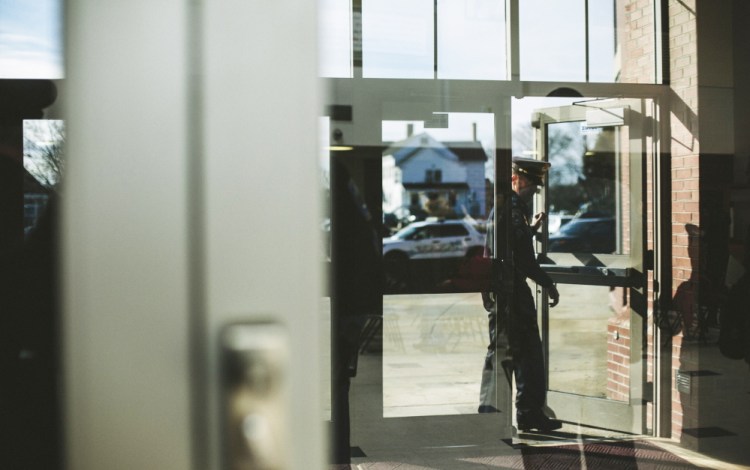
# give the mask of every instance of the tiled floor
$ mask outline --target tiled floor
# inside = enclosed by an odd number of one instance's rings
[[[657,439],[598,430],[570,424],[552,436],[529,435],[511,436],[510,431],[499,431],[502,419],[476,415],[481,369],[486,348],[486,317],[476,293],[436,296],[386,296],[383,323],[382,356],[375,354],[361,356],[359,373],[352,383],[352,445],[360,448],[364,455],[353,459],[352,469],[404,469],[591,468],[750,468],[750,435],[745,429],[750,423],[750,371],[744,362],[727,360],[720,355],[714,337],[688,347],[701,348],[700,363],[691,365],[690,390],[682,399],[689,406],[700,406],[700,419],[679,440]],[[553,365],[559,387],[577,387],[578,392],[596,396],[602,381],[593,377],[603,366],[600,358],[585,356],[602,354],[602,337],[606,335],[605,323],[578,321],[593,314],[581,311],[581,305],[592,307],[606,319],[606,304],[602,299],[582,299],[554,311],[557,324],[553,341],[559,341]],[[595,447],[602,439],[617,451],[617,443],[639,441],[648,449],[664,449],[663,459],[646,458],[634,450],[629,458],[612,459],[600,458],[606,447]],[[577,446],[584,450],[578,458],[571,458],[571,449]],[[530,449],[552,448],[545,454]],[[668,455],[677,455],[679,460],[669,460]],[[579,297],[591,294],[577,291]]]

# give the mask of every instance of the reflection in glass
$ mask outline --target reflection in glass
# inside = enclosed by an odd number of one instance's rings
[[[320,35],[319,44],[320,76],[329,77],[342,77],[346,78],[352,76],[352,21],[351,0],[318,0],[319,10],[319,31]]]
[[[584,2],[580,0],[524,0],[519,3],[520,41],[520,71],[522,80],[557,81],[585,81],[586,58],[585,51],[585,17]]]
[[[449,0],[438,2],[438,78],[453,79],[502,80],[507,78],[506,67],[506,33],[504,0]]]
[[[533,115],[539,109],[570,105],[574,102],[581,98],[554,97],[525,97],[523,98],[513,98],[511,107],[512,125],[513,132],[512,139],[512,155],[516,156],[535,157],[536,155],[533,150],[534,146],[534,128],[532,125]]]
[[[474,270],[482,268],[472,264],[472,258],[482,255],[485,238],[485,225],[491,202],[492,186],[489,176],[492,170],[490,152],[485,148],[494,144],[493,115],[476,113],[444,113],[446,127],[441,129],[425,129],[421,122],[416,134],[414,122],[384,122],[383,131],[384,139],[395,138],[400,140],[387,142],[382,159],[383,258],[386,277],[386,293],[464,292],[477,290],[482,277]]]
[[[549,173],[548,193],[550,217],[548,252],[553,252],[610,254],[627,252],[620,237],[627,225],[627,211],[623,211],[623,179],[625,175],[622,160],[615,144],[618,139],[618,128],[612,127],[587,128],[582,121],[549,124],[547,135],[547,154],[552,166]]]
[[[398,0],[362,0],[363,73],[365,78],[434,78],[434,0],[412,0],[405,2]]]
[[[557,284],[562,300],[549,315],[549,389],[573,394],[624,401],[628,399],[626,391],[629,383],[629,339],[619,332],[628,331],[629,312],[622,288]],[[620,325],[627,325],[623,330]]]
[[[481,377],[477,364],[482,364],[487,348],[487,316],[478,293],[461,294],[384,296],[383,327],[383,411],[385,417],[472,414],[476,413]]]
[[[24,232],[28,234],[33,228],[44,211],[50,197],[56,190],[61,180],[65,164],[65,156],[64,147],[65,139],[64,120],[25,120],[23,124],[24,148],[23,166],[25,171],[24,188]]]

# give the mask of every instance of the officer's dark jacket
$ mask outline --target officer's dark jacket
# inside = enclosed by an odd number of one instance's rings
[[[511,212],[512,222],[511,233],[513,237],[513,257],[515,276],[515,282],[524,282],[528,278],[547,289],[553,285],[553,281],[541,268],[535,257],[533,245],[533,234],[528,221],[528,207],[514,191],[511,198]],[[486,256],[491,257],[494,246],[494,208],[489,218],[490,222],[487,232],[485,251]],[[497,225],[498,233],[502,241],[505,231],[503,219],[501,214]]]

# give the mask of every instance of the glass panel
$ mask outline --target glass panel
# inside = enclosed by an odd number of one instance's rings
[[[447,113],[445,128],[425,128],[423,122],[418,125],[407,121],[391,121],[383,123],[383,136],[388,145],[382,159],[383,217],[384,229],[383,250],[386,272],[386,293],[441,292],[472,289],[471,285],[469,259],[483,252],[486,218],[489,212],[492,191],[491,178],[494,143],[494,120],[492,114],[472,113]]]
[[[550,108],[550,107],[571,105],[575,101],[579,101],[581,98],[567,98],[527,97],[521,99],[513,98],[511,106],[513,135],[512,138],[512,155],[517,156],[536,157],[534,150],[534,130],[532,126],[532,119],[534,112],[538,109]]]
[[[320,66],[320,75],[327,77],[352,77],[352,13],[351,0],[319,0],[320,36],[319,50]]]
[[[555,81],[585,81],[585,20],[584,2],[580,0],[524,0],[519,2],[520,42],[520,72],[522,80]]]
[[[41,0],[30,2],[26,0],[2,0],[0,4],[0,78],[55,79],[63,77],[62,4],[61,0]]]
[[[383,218],[387,233],[383,240],[384,267],[386,274],[385,293],[411,295],[386,295],[383,299],[383,400],[385,417],[469,414],[477,413],[482,366],[487,348],[487,314],[471,278],[468,260],[482,253],[485,240],[485,227],[493,189],[491,182],[495,146],[494,115],[487,113],[441,113],[441,128],[425,127],[425,121],[384,121],[382,127],[383,139],[387,146],[383,154]]]
[[[412,0],[405,2],[398,0],[362,0],[363,74],[364,78],[434,78],[434,7],[433,0]]]
[[[325,296],[320,299],[318,306],[320,335],[320,345],[319,347],[321,352],[319,366],[320,364],[319,390],[321,390],[323,420],[331,420],[331,320],[331,302],[329,296]]]
[[[25,120],[23,124],[23,164],[26,177],[24,183],[24,234],[30,233],[43,213],[49,199],[52,194],[56,192],[62,177],[65,161],[64,145],[65,141],[64,120]]]
[[[326,275],[323,280],[322,295],[319,301],[318,308],[319,319],[321,360],[320,365],[320,384],[322,392],[323,419],[331,419],[331,333],[331,323],[332,319],[330,289],[331,281],[330,277],[331,271],[331,214],[330,161],[330,118],[326,116],[318,119],[319,132],[319,169],[321,177],[321,190],[323,194],[320,228],[322,232],[322,245],[319,257],[323,271]]]
[[[627,159],[622,159],[617,143],[622,142],[620,129],[615,127],[587,128],[582,121],[549,124],[547,132],[547,153],[552,166],[549,173],[548,194],[550,215],[548,252],[622,254],[629,252],[627,245],[623,241],[623,236],[629,226],[628,221],[627,199],[622,196],[627,190],[627,173]]]
[[[487,351],[487,315],[483,307],[480,295],[475,293],[427,295],[401,295],[384,297],[383,326],[383,395],[384,417],[393,417],[466,414],[475,414],[477,410],[481,377],[481,366]]]
[[[615,59],[615,40],[616,36],[615,25],[614,2],[591,1],[587,0],[589,9],[588,25],[589,29],[589,81],[596,82],[616,82],[618,74],[617,65]]]
[[[560,302],[549,315],[549,389],[579,395],[623,401],[628,401],[630,350],[629,310],[623,288],[558,284],[558,289],[564,302]]]
[[[506,65],[506,33],[504,0],[448,0],[438,2],[438,77],[449,79],[503,80],[507,78]]]

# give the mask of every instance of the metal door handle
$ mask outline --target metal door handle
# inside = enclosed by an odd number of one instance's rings
[[[225,328],[221,338],[223,429],[225,440],[225,459],[223,467],[228,470],[278,470],[285,469],[284,435],[285,407],[283,391],[288,358],[288,338],[286,330],[276,322],[234,324]]]

